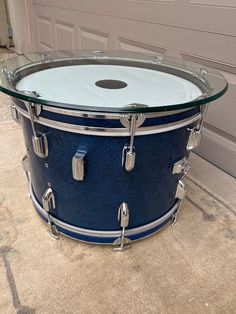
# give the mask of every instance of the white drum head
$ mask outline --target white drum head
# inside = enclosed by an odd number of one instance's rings
[[[193,83],[182,78],[170,74],[149,69],[135,67],[115,65],[93,64],[88,65],[77,65],[57,67],[36,72],[21,79],[16,85],[16,89],[20,91],[37,91],[41,96],[45,100],[82,106],[103,107],[123,108],[133,104],[139,104],[151,107],[168,106],[190,102],[202,95],[202,91]]]

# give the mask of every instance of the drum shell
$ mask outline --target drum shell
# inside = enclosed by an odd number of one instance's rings
[[[129,137],[98,136],[78,134],[61,130],[35,123],[36,130],[46,134],[48,141],[49,153],[47,158],[40,158],[34,153],[32,145],[32,129],[30,121],[27,117],[22,116],[22,126],[31,168],[31,180],[34,193],[38,202],[42,205],[42,196],[50,184],[56,198],[56,209],[51,211],[52,215],[60,220],[69,224],[83,228],[95,230],[121,230],[117,217],[118,209],[121,203],[127,202],[130,210],[129,228],[135,228],[151,222],[159,218],[169,211],[176,201],[175,195],[178,182],[182,174],[172,174],[174,163],[188,155],[186,148],[189,136],[189,129],[190,125],[163,133],[135,136],[134,142],[136,153],[135,168],[130,172],[126,172],[121,164],[122,156],[122,151],[125,145],[129,143]],[[86,151],[85,170],[85,176],[83,181],[75,181],[72,176],[72,159],[77,150]],[[169,121],[176,121],[180,118],[180,114],[168,116]],[[48,118],[55,119],[55,114],[46,113]],[[119,121],[108,121],[116,127]],[[188,115],[196,114],[197,108]],[[99,125],[100,121],[90,121]],[[163,119],[159,118],[159,123],[163,123]],[[146,124],[154,123],[146,120]]]

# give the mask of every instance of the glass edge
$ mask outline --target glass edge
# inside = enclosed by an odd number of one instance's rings
[[[29,102],[36,103],[53,107],[57,107],[71,109],[75,109],[79,111],[99,112],[116,113],[145,113],[152,112],[167,111],[175,109],[182,109],[197,106],[211,102],[217,99],[223,95],[227,91],[228,87],[228,83],[224,77],[220,72],[210,69],[209,75],[213,75],[217,74],[222,80],[222,87],[224,82],[225,86],[219,91],[215,94],[211,95],[201,99],[196,99],[190,102],[177,104],[154,107],[130,108],[126,108],[98,107],[94,107],[85,105],[67,104],[69,103],[58,102],[47,100],[26,95],[17,90],[13,90],[11,86],[6,87],[0,85],[0,91],[14,98]],[[157,56],[159,55],[164,56],[160,53],[152,54],[135,53],[127,51],[103,51],[116,57],[116,54],[123,56],[129,56],[133,55],[146,58],[156,55]],[[168,64],[169,60],[173,62],[173,66],[179,67],[178,61],[179,59],[173,57],[165,56]],[[93,50],[73,50],[81,56],[85,53],[93,53]],[[19,58],[15,55],[14,57],[1,61],[0,63],[1,67],[5,61]],[[66,52],[66,50],[61,50],[57,51],[51,52],[52,56],[54,54]],[[198,68],[202,66],[201,64],[190,62],[190,63]],[[39,56],[42,52],[29,54],[35,56]],[[42,53],[45,54],[50,54],[50,51]],[[181,62],[186,62],[186,60],[181,60]],[[92,56],[86,56],[89,58]],[[38,63],[38,59],[37,61],[34,63]],[[162,63],[165,65],[165,62]]]
[[[0,90],[6,94],[14,98],[20,99],[20,100],[48,106],[53,107],[57,107],[65,109],[73,109],[78,111],[85,112],[114,113],[119,113],[123,114],[128,113],[145,113],[154,112],[167,111],[194,107],[206,104],[212,102],[217,99],[224,95],[228,88],[228,84],[225,80],[225,86],[222,90],[215,94],[209,97],[204,98],[185,103],[177,104],[169,106],[148,107],[136,108],[129,108],[131,109],[123,108],[118,109],[120,110],[115,110],[111,107],[105,107],[101,108],[95,107],[79,105],[69,105],[65,103],[54,102],[28,96],[16,93],[13,91],[0,86]]]

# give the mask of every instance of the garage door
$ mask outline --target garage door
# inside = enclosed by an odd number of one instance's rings
[[[236,4],[234,0],[149,0],[98,0],[34,0],[32,7],[33,14],[30,28],[33,50],[69,49],[79,48],[86,49],[103,49],[126,50],[154,53],[162,53],[201,63],[221,71],[229,81],[229,92],[221,99],[210,106],[205,122],[203,140],[197,152],[229,173],[236,176],[236,60]]]

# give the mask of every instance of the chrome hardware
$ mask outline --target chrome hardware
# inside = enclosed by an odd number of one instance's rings
[[[187,158],[185,157],[175,163],[173,169],[172,174],[179,174],[183,173],[184,176],[188,171],[190,168],[189,162]]]
[[[164,56],[155,56],[152,58],[152,62],[156,64],[161,64],[162,63],[164,58],[162,57]]]
[[[34,112],[36,117],[39,117],[40,113],[41,115],[42,109],[42,105],[40,104],[34,104]]]
[[[40,133],[36,131],[34,122],[35,116],[37,119],[37,116],[35,114],[36,111],[35,110],[36,107],[31,103],[27,103],[27,107],[29,114],[32,128],[33,134],[32,139],[33,149],[36,155],[42,158],[46,158],[48,155],[48,143],[47,139],[46,134],[40,134]]]
[[[32,96],[38,97],[36,98],[43,96],[36,91],[31,91]]]
[[[56,107],[50,107],[46,105],[43,105],[43,109],[46,111],[52,112],[60,114],[73,116],[80,117],[98,119],[103,119],[114,120],[118,119],[127,121],[127,124],[125,125],[121,122],[125,127],[129,126],[128,118],[127,114],[109,113],[84,111],[82,112],[78,110],[68,109]],[[158,112],[151,112],[143,114],[139,114],[139,116],[138,121],[141,117],[150,118],[168,116],[170,115],[188,111],[192,109],[184,109],[172,110],[168,111]],[[132,104],[129,106],[133,105],[141,107],[145,107],[148,105],[136,104]],[[139,126],[138,124],[137,122],[137,126]]]
[[[95,237],[99,239],[107,239],[109,242],[111,238],[116,238],[120,237],[121,230],[102,230],[86,229],[69,224],[57,218],[56,221],[57,226],[61,228],[60,234],[62,233],[67,234],[66,231],[69,231],[75,234],[81,235],[87,237]],[[171,217],[176,211],[178,209],[181,202],[180,200],[177,200],[167,213],[163,215],[159,218],[151,222],[141,226],[127,229],[126,232],[126,236],[137,236],[147,232],[156,228],[159,230],[169,222]],[[42,218],[47,218],[47,214],[39,202],[34,193],[31,182],[29,182],[29,188],[30,196],[35,207]]]
[[[148,105],[139,103],[131,103],[125,106],[124,107],[124,108],[133,109],[140,108],[144,108],[148,107]],[[142,116],[144,117],[143,113]]]
[[[72,174],[74,179],[80,181],[82,181],[84,178],[84,165],[85,161],[84,160],[87,152],[77,151],[75,155],[73,156],[72,161]]]
[[[103,58],[107,57],[104,51],[100,50],[96,50],[92,51],[92,53],[93,54],[95,59],[99,58]]]
[[[201,68],[200,71],[200,75],[202,79],[205,79],[205,77],[208,73],[207,69],[203,68]]]
[[[53,62],[53,57],[51,55],[47,54],[40,54],[41,62],[44,63],[49,62]]]
[[[202,129],[196,130],[198,129],[189,129],[190,133],[189,138],[187,145],[187,150],[189,151],[194,149],[198,147],[199,146],[202,134]]]
[[[181,205],[183,199],[185,198],[186,194],[186,187],[185,183],[181,180],[179,180],[178,183],[176,191],[175,198],[177,198],[179,200],[179,204],[177,210],[173,213],[172,218],[172,227],[177,221],[180,209],[180,205]]]
[[[54,194],[51,188],[48,188],[45,192],[42,198],[43,206],[44,210],[47,212],[51,211],[49,210],[54,210],[55,208],[55,199]]]
[[[179,214],[180,208],[178,208],[172,216],[172,221],[171,225],[174,226],[174,225],[177,221]]]
[[[37,123],[54,128],[58,130],[62,130],[68,132],[70,132],[87,135],[105,136],[120,137],[126,137],[130,135],[129,129],[121,127],[122,128],[115,128],[95,127],[84,125],[79,125],[71,124],[63,122],[55,121],[39,116],[37,119]],[[195,122],[200,118],[201,114],[198,113],[193,116],[177,121],[162,125],[156,125],[152,126],[140,127],[136,129],[135,136],[140,136],[145,135],[156,134],[166,132],[184,127],[190,125]],[[46,111],[55,112],[62,114],[68,115],[70,110],[55,108],[42,105],[42,109]],[[71,111],[70,115],[76,116],[87,117],[94,117],[95,119],[99,117],[99,115],[87,114],[83,114],[79,112]],[[18,112],[25,117],[30,118],[28,112],[16,105]],[[100,118],[112,119],[116,117],[120,119],[120,115],[110,115],[112,116],[107,115],[101,115]],[[164,116],[158,113],[144,114],[149,117]],[[170,114],[166,112],[165,116]],[[180,112],[179,110],[175,113]],[[171,112],[174,113],[174,111]]]
[[[126,128],[130,128],[131,119],[131,115],[128,115],[124,114],[120,117],[120,121],[122,125]],[[140,114],[136,115],[136,124],[135,126],[136,128],[140,126],[144,123],[145,119],[145,115],[143,114]],[[128,106],[139,106],[139,107],[143,105],[139,104],[131,104]]]
[[[42,109],[42,105],[40,104],[35,104],[31,103],[32,109],[33,112],[36,118],[38,118],[41,113]],[[20,91],[29,96],[35,97],[37,98],[43,96],[36,91],[32,91],[22,90]],[[28,106],[26,103],[26,107],[28,108]]]
[[[135,132],[137,125],[137,123],[138,121],[140,126],[144,121],[145,119],[146,118],[142,116],[144,115],[135,114],[133,114],[128,117],[126,117],[127,120],[124,119],[124,117],[123,115],[123,120],[120,121],[126,124],[128,120],[129,122],[130,141],[129,145],[125,145],[122,152],[122,167],[128,172],[132,171],[135,165],[135,158],[136,156],[134,144],[134,138]]]
[[[102,54],[105,53],[101,50],[93,50],[92,53],[95,54]]]
[[[182,200],[185,198],[186,194],[186,187],[185,183],[181,180],[179,180],[178,183],[176,191],[175,198]]]
[[[22,165],[23,171],[25,171],[28,182],[29,180],[29,171],[30,173],[29,160],[27,153],[22,159]]]
[[[4,73],[7,79],[7,80],[12,82],[14,80],[16,76],[14,72],[8,70],[6,66],[5,65],[2,69],[2,73]]]
[[[11,113],[12,117],[15,122],[19,123],[19,117],[18,112],[14,104],[11,104]]]
[[[25,172],[30,172],[29,163],[29,159],[27,153],[22,159],[22,167]]]
[[[1,70],[1,72],[5,74],[7,77],[8,72],[9,72],[6,66],[3,66]]]
[[[54,223],[50,214],[50,211],[55,209],[55,197],[53,192],[51,188],[48,188],[45,192],[42,198],[42,201],[43,207],[47,215],[48,222],[50,235],[58,239],[58,233],[59,233]]]
[[[206,114],[208,108],[207,105],[203,105],[201,108],[201,114],[200,119],[199,119],[193,129],[188,129],[190,132],[189,139],[187,145],[187,150],[189,151],[194,149],[199,146],[202,134],[202,130],[203,120]]]
[[[37,97],[36,98],[43,96],[42,95],[38,93],[38,92],[34,90],[35,91],[22,90],[20,91],[29,96]]]
[[[205,82],[205,78],[208,73],[208,70],[205,68],[200,68],[199,71],[193,72],[192,75],[198,79],[204,82]]]
[[[128,172],[132,171],[135,165],[135,158],[136,156],[135,149],[134,145],[132,151],[131,150],[129,146],[125,145],[122,152],[122,165],[125,169]]]
[[[35,133],[32,137],[33,151],[34,149],[35,154],[42,158],[46,158],[48,155],[48,143],[46,135],[44,134]]]
[[[120,221],[120,225],[122,229],[121,233],[121,237],[117,239],[113,242],[114,247],[114,251],[123,251],[129,248],[130,246],[130,239],[126,238],[125,235],[125,228],[127,228],[129,223],[129,213],[128,204],[124,202],[124,203],[121,204],[118,211],[118,221]]]

